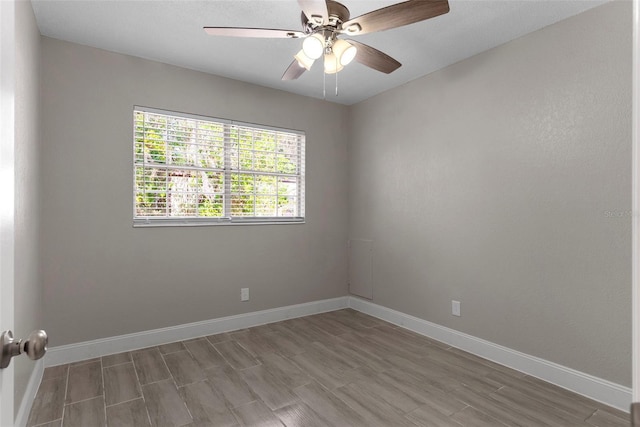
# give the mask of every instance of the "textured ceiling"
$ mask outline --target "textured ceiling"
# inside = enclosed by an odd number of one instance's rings
[[[209,36],[202,30],[202,26],[229,26],[258,27],[301,30],[300,9],[296,0],[225,0],[192,1],[188,0],[103,1],[83,0],[64,1],[50,0],[32,0],[36,19],[42,35],[180,66],[312,97],[323,98],[323,75],[320,62],[296,81],[280,81],[281,76],[301,46],[301,39],[248,39]],[[326,76],[326,100],[350,105],[551,24],[607,2],[603,0],[578,1],[572,0],[556,0],[502,1],[486,0],[465,1],[450,0],[450,13],[405,27],[353,38],[386,52],[404,65],[389,76],[353,62],[337,75],[339,94],[335,97],[335,76]],[[377,0],[343,0],[354,17],[397,2]]]

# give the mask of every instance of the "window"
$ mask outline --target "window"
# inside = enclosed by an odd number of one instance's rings
[[[146,108],[134,107],[134,225],[186,225],[260,223],[304,222],[305,160],[305,135],[301,132]]]

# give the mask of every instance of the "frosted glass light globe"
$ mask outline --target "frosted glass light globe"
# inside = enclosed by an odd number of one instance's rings
[[[310,70],[314,62],[314,59],[309,58],[303,51],[304,50],[300,50],[294,57],[298,62],[299,65],[307,70]]]
[[[324,52],[325,47],[325,43],[324,39],[322,35],[316,33],[304,39],[302,49],[307,57],[314,60],[320,58]]]
[[[333,52],[338,59],[340,65],[345,66],[351,62],[355,57],[357,53],[357,48],[344,40],[337,40],[334,44],[332,48]]]
[[[326,74],[334,74],[342,70],[345,67],[339,63],[338,59],[334,53],[324,54],[324,70]]]

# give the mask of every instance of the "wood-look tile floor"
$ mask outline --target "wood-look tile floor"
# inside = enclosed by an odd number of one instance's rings
[[[346,309],[124,353],[46,369],[29,418],[28,426],[283,426],[629,426],[627,414],[539,380],[350,309]]]

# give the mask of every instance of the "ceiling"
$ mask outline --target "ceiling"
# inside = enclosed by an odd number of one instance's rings
[[[111,0],[31,0],[41,35],[179,66],[316,98],[324,98],[322,65],[318,64],[295,81],[280,81],[281,76],[301,47],[301,39],[249,39],[208,36],[203,30],[203,26],[237,26],[301,30],[300,9],[296,0],[174,0],[170,1],[156,0],[133,1]],[[506,42],[604,3],[607,0],[531,0],[525,1],[503,0],[450,0],[450,13],[404,27],[353,38],[387,53],[404,65],[389,76],[353,62],[337,75],[339,96],[335,96],[336,75],[326,75],[326,100],[348,106]],[[374,0],[342,0],[354,17],[400,1]]]

